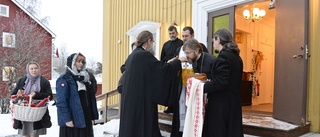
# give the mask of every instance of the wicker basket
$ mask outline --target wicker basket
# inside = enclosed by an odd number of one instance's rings
[[[40,121],[44,115],[47,109],[47,106],[43,107],[32,107],[24,106],[14,105],[14,118],[18,120],[23,121],[31,122]]]

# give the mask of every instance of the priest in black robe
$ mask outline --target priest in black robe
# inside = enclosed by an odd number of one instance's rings
[[[123,87],[121,103],[120,124],[119,137],[161,137],[161,136],[158,124],[158,111],[157,106],[158,104],[167,105],[169,98],[171,90],[162,90],[166,88],[172,84],[165,83],[164,81],[172,81],[172,79],[178,78],[178,74],[181,69],[181,62],[176,58],[171,59],[167,63],[163,63],[155,58],[153,54],[153,45],[154,41],[152,33],[148,31],[143,31],[138,35],[136,43],[137,48],[130,54],[125,63],[126,65],[126,73]]]
[[[192,66],[194,73],[202,73],[206,74],[207,78],[211,80],[211,72],[212,68],[215,63],[216,59],[216,57],[211,54],[204,52],[199,42],[195,39],[191,38],[190,40],[186,41],[182,48],[184,53],[186,54],[187,59],[192,65]],[[180,102],[177,101],[174,106],[173,120],[172,123],[171,137],[181,137],[183,133],[182,133],[184,126],[185,125],[181,125],[182,121],[184,121],[184,117],[180,117],[181,113],[186,114],[181,111],[186,110],[186,108],[185,103],[181,103],[181,102],[185,102],[181,100],[180,101]],[[185,94],[181,93],[184,92],[186,91],[180,89],[181,92],[179,98],[183,97],[185,100]]]
[[[240,87],[242,79],[243,63],[241,58],[239,54],[240,51],[236,43],[232,42],[233,38],[230,31],[226,29],[219,29],[214,35],[214,48],[219,54],[215,63],[212,69],[212,74],[210,82],[205,83],[204,88],[204,93],[208,93],[207,95],[208,101],[205,112],[205,116],[202,137],[243,137],[242,116],[242,111],[240,99]]]

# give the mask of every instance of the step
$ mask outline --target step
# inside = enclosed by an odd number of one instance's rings
[[[161,131],[165,131],[170,133],[171,131],[172,121],[159,119],[159,127]]]
[[[286,122],[275,119],[270,116],[257,116],[247,115],[243,115],[243,125],[244,133],[247,134],[259,136],[266,136],[271,137],[275,136],[288,137],[294,137],[302,135],[307,133],[310,131],[310,127],[311,123],[307,123],[307,124],[303,126],[299,126]]]
[[[303,126],[299,126],[285,122],[278,120],[274,119],[270,116],[268,114],[264,115],[259,115],[255,116],[251,115],[245,115],[247,114],[243,115],[243,124],[244,134],[252,135],[257,136],[280,137],[294,137],[302,135],[307,133],[310,131],[310,127],[311,123],[307,123],[307,124]],[[168,114],[160,112],[159,113],[159,126],[160,130],[161,130],[169,132],[171,131],[172,118],[172,114]]]

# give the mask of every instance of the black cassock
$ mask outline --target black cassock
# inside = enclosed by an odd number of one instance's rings
[[[124,83],[123,90],[121,96],[121,105],[120,124],[119,137],[159,137],[161,136],[158,124],[158,113],[157,104],[167,105],[170,104],[170,97],[173,94],[178,94],[176,93],[170,92],[174,90],[167,90],[171,88],[170,81],[177,81],[173,79],[179,78],[177,74],[181,71],[181,62],[178,60],[168,63],[163,63],[159,61],[150,53],[146,51],[141,47],[137,47],[129,56],[126,62],[126,74],[124,78]]]
[[[243,64],[242,60],[239,55],[237,55],[229,51],[222,50],[219,54],[215,63],[212,70],[212,74],[210,82],[205,83],[204,88],[204,92],[207,93],[208,101],[205,112],[205,116],[203,128],[203,132],[202,137],[243,137],[242,116],[241,104],[240,99],[240,87],[242,78]]]

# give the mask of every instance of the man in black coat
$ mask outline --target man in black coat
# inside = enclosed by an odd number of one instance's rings
[[[178,35],[177,28],[174,26],[170,26],[168,29],[169,34],[170,38],[170,40],[168,40],[168,41],[164,43],[161,53],[161,57],[160,60],[164,62],[166,62],[174,57],[176,57],[178,54],[177,49],[181,47],[183,45],[183,41],[177,37]]]
[[[176,27],[174,26],[170,26],[168,29],[169,37],[170,35],[170,40],[164,43],[161,53],[161,57],[160,60],[165,63],[166,62],[171,59],[179,55],[178,49],[183,45],[183,41],[176,36],[178,36],[178,32]],[[171,113],[173,112],[173,108],[172,106],[168,106],[167,110],[164,110],[164,113]]]
[[[240,51],[236,43],[232,42],[233,38],[230,31],[226,29],[221,29],[214,33],[214,48],[219,54],[215,63],[212,69],[211,81],[204,84],[204,93],[207,93],[208,101],[205,112],[204,126],[203,127],[202,137],[243,137],[242,116],[241,104],[240,99],[240,87],[242,79],[243,65],[242,59],[239,55]]]
[[[152,53],[153,45],[153,35],[148,31],[142,31],[138,36],[136,41],[137,47],[129,56],[125,63],[125,71],[126,75],[124,77],[123,90],[121,96],[121,105],[120,122],[119,137],[159,137],[161,136],[158,124],[158,115],[157,104],[167,105],[168,95],[170,95],[169,90],[163,90],[166,84],[164,80],[168,81],[177,78],[177,74],[180,69],[181,71],[181,62],[175,58],[170,60],[166,63],[157,60]]]

